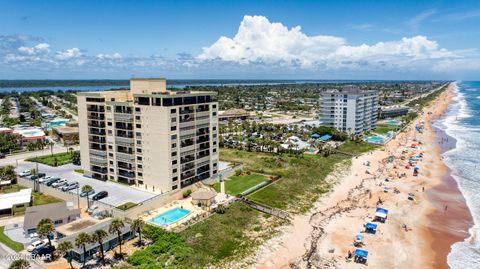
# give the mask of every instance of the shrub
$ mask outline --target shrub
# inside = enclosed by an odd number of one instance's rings
[[[234,171],[234,175],[236,176],[240,176],[242,172],[242,170],[240,169],[238,169]]]
[[[192,191],[193,190],[189,189],[184,192],[183,193],[183,197],[186,198],[190,196],[192,192]]]

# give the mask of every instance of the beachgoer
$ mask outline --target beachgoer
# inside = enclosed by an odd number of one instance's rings
[[[425,188],[423,186],[422,188],[422,192],[424,192]]]
[[[445,213],[447,211],[448,207],[449,206],[445,205]]]

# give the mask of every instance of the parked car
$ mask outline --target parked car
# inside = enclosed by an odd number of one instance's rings
[[[68,183],[69,182],[65,179],[61,179],[51,185],[54,188],[58,188]]]
[[[40,183],[44,183],[51,179],[52,178],[54,177],[52,176],[46,176],[41,178],[37,181]]]
[[[38,240],[33,242],[28,246],[27,247],[27,251],[30,252],[31,252],[37,248],[38,248],[47,244],[48,243],[48,239],[44,239],[42,240]]]
[[[20,177],[26,177],[31,175],[31,171],[29,170],[25,170],[21,172],[18,174]]]
[[[94,195],[92,199],[96,201],[97,200],[103,199],[104,198],[108,196],[108,192],[106,191],[100,191],[100,192],[95,195]]]
[[[66,184],[62,187],[62,191],[67,191],[75,189],[79,187],[79,183],[77,182],[71,182]]]
[[[95,195],[95,191],[93,188],[91,191],[87,192],[82,192],[80,193],[80,197],[84,197],[93,195],[94,193]]]
[[[87,213],[92,214],[97,208],[98,210],[98,205],[94,204],[88,208]]]
[[[46,174],[44,173],[39,173],[37,174],[38,178],[42,178],[46,176]]]
[[[57,177],[56,177],[51,179],[47,181],[46,181],[45,185],[47,186],[51,186],[55,183],[61,179]]]
[[[44,246],[42,246],[33,250],[32,252],[32,256],[43,255],[52,255],[55,250],[55,247],[48,245]],[[53,258],[52,256],[51,258]]]

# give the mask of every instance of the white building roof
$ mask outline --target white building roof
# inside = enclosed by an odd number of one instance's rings
[[[310,146],[309,143],[302,141],[299,137],[295,136],[291,136],[287,138],[287,139],[281,146],[286,149],[289,149],[289,144],[293,144],[293,149],[303,150],[308,148]]]
[[[23,189],[18,192],[3,194],[0,195],[0,210],[9,209],[18,204],[22,204],[30,202],[31,198],[31,194],[32,188],[27,188],[29,189]]]
[[[40,128],[27,128],[23,129],[16,129],[12,132],[22,136],[25,138],[34,138],[43,137],[45,136],[45,132]]]

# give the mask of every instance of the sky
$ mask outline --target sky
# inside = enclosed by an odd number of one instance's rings
[[[127,79],[131,77],[164,77],[172,79],[405,79],[480,79],[480,1],[387,1],[348,0],[324,1],[247,1],[156,1],[86,0],[78,1],[0,0],[0,79]]]

